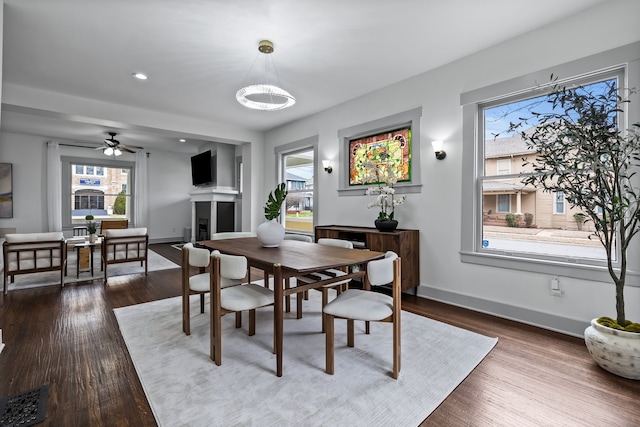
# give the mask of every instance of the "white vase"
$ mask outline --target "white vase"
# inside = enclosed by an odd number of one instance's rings
[[[96,235],[95,233],[91,233],[89,236],[89,242],[93,244],[94,242],[95,244],[96,239]]]
[[[278,247],[284,239],[285,233],[284,227],[275,219],[268,221],[266,221],[259,225],[256,231],[257,237],[263,247]]]
[[[612,373],[622,377],[636,380],[640,379],[640,333],[622,331],[604,326],[598,323],[594,318],[590,326],[585,329],[584,336],[586,345],[592,357],[597,364],[604,369]]]

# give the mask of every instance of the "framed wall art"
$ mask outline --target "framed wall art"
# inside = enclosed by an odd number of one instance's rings
[[[13,205],[12,182],[12,163],[0,163],[0,218],[13,218]]]

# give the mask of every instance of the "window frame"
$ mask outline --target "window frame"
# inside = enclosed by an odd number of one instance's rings
[[[285,156],[297,153],[297,152],[312,151],[314,158],[313,171],[314,175],[313,198],[313,217],[312,230],[309,232],[295,230],[296,234],[304,234],[313,237],[313,231],[317,225],[319,212],[318,195],[319,190],[317,185],[319,173],[318,144],[319,139],[318,136],[313,136],[275,147],[274,152],[276,160],[276,183],[286,182],[286,169],[284,163]],[[280,223],[284,222],[282,214],[279,219]]]
[[[338,130],[339,149],[338,196],[362,196],[367,188],[375,184],[349,186],[349,144],[351,140],[386,132],[409,126],[412,134],[410,181],[398,181],[394,186],[396,194],[420,193],[422,188],[421,177],[421,157],[420,153],[421,143],[421,134],[420,125],[422,113],[422,107],[414,109],[350,127]]]
[[[462,202],[461,219],[461,239],[460,256],[461,262],[504,268],[606,282],[611,281],[606,266],[606,260],[586,260],[569,257],[547,256],[531,256],[527,254],[504,251],[487,251],[482,249],[482,180],[478,179],[484,171],[484,144],[478,143],[478,139],[483,137],[480,113],[480,106],[498,102],[509,102],[528,97],[543,95],[543,90],[549,90],[551,84],[535,85],[541,82],[548,82],[550,75],[563,77],[559,82],[568,84],[573,81],[583,84],[596,80],[600,80],[615,74],[620,76],[618,83],[620,88],[636,87],[640,86],[640,42],[628,45],[512,79],[467,92],[461,94],[463,143],[462,176],[461,198]],[[634,102],[628,108],[621,116],[620,128],[640,120],[640,108]],[[628,283],[632,286],[640,286],[640,260],[635,257],[628,264]],[[640,245],[637,244],[629,249],[634,253],[640,251]]]
[[[62,229],[65,231],[73,230],[74,225],[72,221],[72,198],[71,194],[72,176],[85,175],[87,174],[77,174],[75,170],[72,166],[73,164],[90,165],[97,167],[118,169],[116,168],[127,169],[130,171],[130,179],[131,191],[128,193],[130,209],[129,216],[131,224],[135,214],[135,162],[110,159],[103,160],[98,158],[90,158],[67,156],[61,156],[61,165],[62,217]],[[106,175],[88,175],[91,176],[107,176]]]

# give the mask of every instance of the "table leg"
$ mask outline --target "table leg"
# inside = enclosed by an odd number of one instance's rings
[[[275,347],[277,362],[277,376],[282,377],[283,340],[283,291],[284,285],[282,272],[280,264],[274,264],[274,327]]]
[[[94,275],[94,265],[93,267],[94,259],[94,245],[91,245],[90,248],[90,256],[91,268],[91,272],[92,278]]]
[[[80,257],[81,249],[80,251],[80,246],[77,246],[75,247],[76,251],[76,264],[77,278],[79,278]]]

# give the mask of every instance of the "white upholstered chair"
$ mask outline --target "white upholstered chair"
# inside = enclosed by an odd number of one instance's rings
[[[211,294],[210,299],[212,305],[211,316],[211,330],[210,357],[219,366],[222,362],[222,326],[221,319],[224,314],[231,313],[239,313],[243,311],[249,311],[249,327],[248,336],[255,335],[255,309],[274,304],[274,295],[273,291],[263,286],[251,283],[244,284],[248,266],[246,257],[222,254],[215,250],[211,254],[212,272],[210,279]],[[236,328],[241,326],[240,317],[236,315]]]
[[[208,249],[196,248],[191,243],[187,243],[182,248],[182,299],[183,331],[186,335],[190,335],[190,295],[200,294],[200,312],[204,314],[205,298],[205,294],[210,292],[210,274],[207,269],[210,264],[210,253]],[[196,268],[198,273],[191,276],[191,270],[192,266]]]
[[[401,273],[400,258],[393,252],[386,252],[385,259],[370,261],[367,266],[367,279],[372,286],[380,286],[392,283],[392,296],[372,291],[351,289],[345,291],[323,308],[323,314],[326,325],[326,373],[334,374],[334,318],[347,319],[347,345],[353,348],[355,339],[354,334],[354,320],[385,322],[391,322],[393,326],[393,366],[392,377],[397,380],[400,370],[401,354]]]

